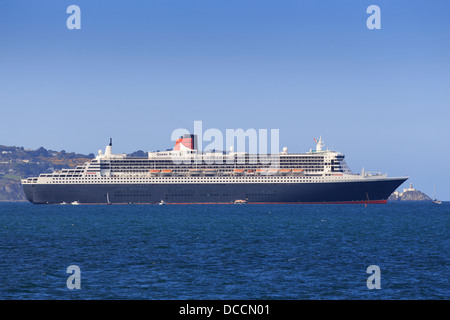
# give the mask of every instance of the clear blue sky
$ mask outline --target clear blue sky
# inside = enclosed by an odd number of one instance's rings
[[[357,173],[362,169],[386,172],[392,176],[409,175],[415,187],[431,195],[435,185],[439,199],[450,200],[449,170],[450,148],[450,3],[446,1],[390,1],[209,0],[90,1],[72,0],[38,1],[0,0],[0,144],[90,153],[104,147],[113,136],[115,153],[172,148],[171,133],[176,128],[193,129],[193,120],[202,120],[204,128],[280,129],[280,147],[287,146],[291,152],[305,152],[314,146],[313,138],[322,135],[328,148],[346,153],[348,165]],[[81,8],[81,30],[70,30],[66,28],[67,6],[75,4]],[[381,30],[368,30],[366,8],[373,3],[381,7]]]

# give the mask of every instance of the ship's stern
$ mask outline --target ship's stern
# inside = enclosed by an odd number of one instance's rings
[[[25,179],[21,181],[22,187],[26,197],[29,202],[33,203],[34,185],[27,183],[27,180]]]

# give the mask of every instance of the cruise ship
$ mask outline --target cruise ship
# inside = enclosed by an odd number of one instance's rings
[[[125,154],[112,154],[112,139],[104,151],[100,150],[95,158],[79,166],[50,173],[43,173],[36,177],[30,177],[21,181],[27,199],[34,204],[268,204],[324,204],[369,203],[386,204],[388,197],[409,177],[389,177],[385,174],[368,172],[353,173],[346,164],[345,157],[342,153],[325,149],[321,138],[316,141],[314,149],[304,153],[288,153],[285,147],[279,154],[259,155],[231,151],[209,152],[200,152],[197,148],[197,135],[187,134],[177,139],[172,150],[161,152],[148,152],[148,156],[143,158],[129,157]]]

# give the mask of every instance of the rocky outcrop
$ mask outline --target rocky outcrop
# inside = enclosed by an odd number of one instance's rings
[[[432,201],[432,200],[429,196],[422,192],[413,188],[411,184],[409,188],[405,189],[401,192],[396,191],[392,193],[390,197],[389,196],[388,201]]]
[[[18,181],[10,179],[0,179],[0,201],[26,201],[26,198],[19,180]]]

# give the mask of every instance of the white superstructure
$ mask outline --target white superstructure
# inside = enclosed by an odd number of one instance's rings
[[[367,172],[363,170],[360,174],[353,173],[348,167],[342,153],[328,150],[324,150],[324,143],[320,137],[315,149],[305,153],[287,153],[287,148],[278,154],[273,155],[253,155],[243,152],[231,152],[201,153],[180,143],[180,147],[170,151],[156,152],[149,152],[147,158],[130,158],[123,154],[113,154],[111,141],[104,151],[100,150],[95,158],[73,169],[65,169],[51,173],[44,173],[39,176],[21,180],[23,184],[136,184],[149,183],[153,184],[162,183],[294,183],[337,182],[373,179],[387,179],[385,174]]]

